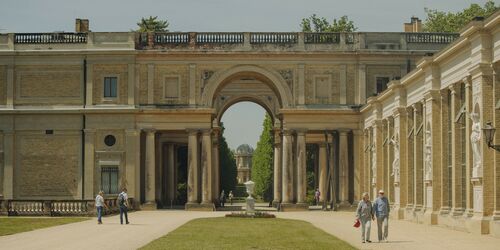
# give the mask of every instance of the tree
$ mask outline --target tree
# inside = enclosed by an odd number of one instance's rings
[[[255,183],[255,195],[262,197],[265,201],[269,201],[273,199],[273,144],[274,140],[273,135],[273,124],[271,118],[267,113],[263,122],[263,130],[252,158],[252,168],[251,175],[252,179]]]
[[[435,9],[424,8],[427,15],[426,19],[423,24],[423,30],[427,32],[459,32],[461,28],[468,24],[473,18],[477,16],[488,17],[496,11],[500,9],[500,7],[495,5],[494,1],[487,1],[483,7],[477,4],[472,4],[467,8],[460,12],[455,13],[451,12],[440,11]]]
[[[348,19],[348,17],[344,15],[339,20],[333,19],[332,23],[329,23],[326,18],[322,17],[318,17],[315,13],[308,18],[303,18],[300,25],[303,32],[353,32],[357,30],[357,27],[355,27],[354,22]]]
[[[220,180],[220,186],[221,190],[225,190],[226,194],[231,190],[234,190],[237,183],[237,172],[236,163],[233,152],[229,148],[225,138],[223,135],[225,128],[221,122],[221,131],[219,141],[219,155],[220,173],[221,177]]]
[[[139,32],[169,32],[168,28],[169,24],[167,20],[158,20],[158,16],[153,17],[151,16],[148,18],[141,18],[141,21],[136,24],[140,27],[136,30]]]

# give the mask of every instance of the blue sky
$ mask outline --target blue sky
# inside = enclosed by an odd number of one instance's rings
[[[327,0],[188,0],[179,1],[165,0],[160,1],[148,0],[85,0],[81,1],[65,0],[0,0],[0,33],[11,32],[35,32],[74,31],[74,18],[89,18],[92,31],[129,31],[135,28],[137,21],[144,16],[158,16],[169,21],[171,31],[298,31],[301,19],[315,13],[331,20],[347,14],[354,21],[359,31],[402,31],[404,21],[408,22],[411,16],[417,16],[425,20],[424,8],[452,11],[459,11],[473,3],[483,5],[487,1],[441,0],[352,0],[347,1]],[[260,106],[250,103],[239,103],[227,110],[222,119],[226,128],[226,137],[230,147],[235,148],[239,145],[245,143],[255,146],[262,129],[262,123],[265,112]]]

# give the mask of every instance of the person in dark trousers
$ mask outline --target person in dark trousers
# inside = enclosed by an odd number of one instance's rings
[[[220,195],[220,199],[221,207],[224,207],[225,205],[225,199],[226,199],[224,190],[223,189]]]
[[[380,189],[378,198],[374,201],[373,206],[373,210],[375,214],[377,219],[378,237],[379,242],[383,241],[388,242],[388,220],[390,209],[389,203],[388,199],[384,196],[384,191]]]
[[[126,224],[129,224],[128,215],[128,210],[129,204],[128,200],[127,189],[125,188],[123,188],[121,193],[119,194],[118,199],[118,203],[120,211],[120,223],[123,224],[123,214],[125,217]]]

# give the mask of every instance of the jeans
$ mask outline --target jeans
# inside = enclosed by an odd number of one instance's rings
[[[98,222],[102,222],[102,214],[103,208],[104,207],[100,206],[95,207],[97,208],[97,218]]]
[[[370,239],[371,223],[371,218],[359,218],[359,219],[361,223],[361,227],[362,241],[368,240],[367,241],[371,240]]]
[[[378,240],[380,241],[388,238],[388,216],[386,215],[384,216],[377,217],[378,236]]]
[[[120,206],[120,223],[123,224],[123,215],[125,216],[125,220],[127,224],[129,223],[128,218],[128,213],[127,215],[128,210],[126,206]]]

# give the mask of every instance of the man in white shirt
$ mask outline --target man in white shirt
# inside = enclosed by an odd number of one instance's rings
[[[123,224],[123,215],[125,215],[125,218],[126,224],[129,224],[128,217],[128,207],[129,205],[128,200],[127,189],[125,188],[123,188],[121,193],[119,194],[118,199],[118,203],[120,210],[120,223]]]
[[[97,210],[98,224],[102,224],[102,219],[103,207],[109,208],[108,207],[105,202],[103,196],[104,192],[102,191],[100,191],[96,197],[95,201],[95,205]]]

